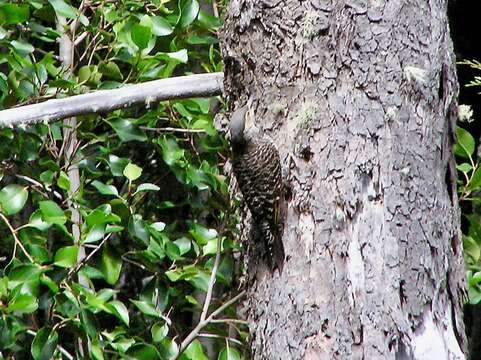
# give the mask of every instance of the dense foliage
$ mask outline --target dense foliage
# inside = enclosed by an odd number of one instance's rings
[[[207,359],[206,348],[196,335],[183,354],[178,353],[182,343],[203,318],[236,295],[233,282],[234,256],[239,247],[233,242],[236,218],[230,209],[226,179],[219,170],[226,157],[227,144],[213,126],[212,108],[221,106],[220,99],[192,99],[166,102],[149,108],[139,107],[100,115],[79,117],[75,129],[63,122],[12,129],[0,129],[0,265],[0,358],[60,358]],[[218,11],[223,8],[213,0],[200,4],[195,0],[110,1],[27,0],[0,3],[0,109],[99,89],[111,89],[121,85],[192,73],[221,71],[221,61],[216,36],[219,26]],[[210,339],[211,352],[221,359],[239,359],[245,332],[242,321],[216,319],[194,333]],[[66,34],[74,43],[72,67],[63,67],[58,52],[59,39]],[[215,274],[217,284],[207,312],[202,311],[204,294],[212,283],[211,273]],[[235,318],[235,306],[225,306],[220,317]]]
[[[457,129],[457,143],[454,148],[454,152],[457,160],[458,180],[458,192],[463,218],[463,240],[464,254],[467,270],[467,279],[469,302],[472,304],[478,304],[481,300],[481,185],[481,145],[476,151],[476,141],[472,134],[467,130],[475,119],[473,111],[469,105],[459,105],[459,119],[460,123]],[[467,60],[460,63],[461,66],[469,66],[476,71],[481,71],[481,63]],[[470,87],[477,87],[481,86],[481,78],[476,76],[465,86]]]

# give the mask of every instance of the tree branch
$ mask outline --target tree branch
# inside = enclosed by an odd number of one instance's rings
[[[18,237],[16,233],[16,231],[12,226],[6,217],[0,211],[0,216],[7,226],[12,234],[13,238],[14,238],[15,244],[19,246],[24,254],[28,259],[31,263],[35,263],[35,262],[31,256],[27,251]],[[15,249],[14,252],[13,257],[15,257]]]
[[[212,296],[213,288],[215,283],[217,270],[219,265],[220,259],[221,245],[222,241],[219,237],[217,240],[217,246],[216,255],[214,263],[212,270],[210,279],[207,292],[205,297],[203,309],[200,318],[200,322],[204,321],[207,315],[208,309],[210,305]]]
[[[67,98],[50,100],[37,104],[33,104],[0,111],[0,128],[42,122],[50,122],[74,116],[96,113],[109,112],[117,109],[124,108],[139,104],[144,104],[148,107],[153,104],[166,100],[197,97],[206,97],[220,95],[223,89],[223,73],[218,72],[183,76],[151,81],[133,85],[128,85],[114,90],[100,90],[85,94],[73,96]]]

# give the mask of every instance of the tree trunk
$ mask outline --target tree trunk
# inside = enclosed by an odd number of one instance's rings
[[[465,287],[454,165],[451,149],[454,138],[458,88],[447,18],[447,0],[378,1],[348,0],[231,0],[222,37],[226,93],[233,108],[243,104],[249,96],[259,100],[256,112],[257,125],[272,137],[278,145],[288,185],[291,191],[283,240],[287,257],[282,274],[258,276],[250,285],[247,305],[254,359],[463,359],[466,345],[462,315]]]

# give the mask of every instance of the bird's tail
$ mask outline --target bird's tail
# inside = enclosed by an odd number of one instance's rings
[[[282,239],[282,233],[276,229],[273,230],[270,225],[268,221],[264,221],[259,224],[260,237],[263,241],[264,247],[262,256],[264,260],[268,265],[272,273],[276,268],[282,273],[285,256],[283,244]]]

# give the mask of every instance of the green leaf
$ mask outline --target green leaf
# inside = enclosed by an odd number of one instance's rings
[[[58,335],[56,331],[51,331],[51,329],[46,327],[42,327],[37,333],[35,337],[32,342],[31,349],[31,354],[35,360],[48,360],[52,359],[58,343]]]
[[[463,163],[461,164],[456,166],[457,169],[462,172],[467,173],[473,169],[471,165],[468,163]]]
[[[80,313],[80,323],[82,327],[85,331],[90,337],[91,338],[96,338],[98,335],[97,324],[96,320],[94,316],[90,311],[86,309],[82,309]]]
[[[179,162],[184,156],[184,150],[180,148],[177,143],[173,138],[163,137],[158,140],[160,145],[162,149],[162,156],[164,161],[167,165],[171,166]]]
[[[121,320],[128,326],[129,326],[129,315],[127,307],[121,302],[117,300],[110,301],[107,305],[117,317]]]
[[[91,344],[90,349],[90,354],[92,359],[97,360],[104,360],[104,355],[103,357],[104,350],[102,344],[100,343],[98,339],[94,339]]]
[[[55,254],[54,261],[54,265],[61,267],[68,268],[74,266],[77,262],[78,250],[79,250],[78,246],[72,245],[74,246],[69,246],[63,247],[57,250]]]
[[[79,83],[85,83],[91,78],[92,74],[92,73],[89,66],[87,65],[85,65],[81,67],[78,72],[78,79]]]
[[[21,211],[25,204],[28,198],[28,192],[26,187],[22,187],[14,184],[10,184],[3,188],[0,192],[0,209],[4,214],[9,215],[13,215]]]
[[[186,49],[182,49],[180,50],[175,52],[165,53],[158,53],[156,57],[167,61],[171,61],[183,63],[187,63],[188,59],[188,54]]]
[[[206,255],[216,254],[217,250],[217,245],[219,240],[218,238],[214,238],[214,239],[208,241],[208,242],[203,248],[203,254]]]
[[[475,141],[471,134],[467,131],[459,127],[457,129],[457,144],[461,146],[461,147],[468,156],[469,157],[473,155],[475,148]]]
[[[463,236],[463,246],[464,254],[469,256],[473,259],[472,260],[474,263],[478,263],[479,260],[481,255],[481,251],[480,247],[476,241],[470,236]]]
[[[129,164],[129,160],[124,158],[120,158],[110,153],[109,158],[109,164],[111,171],[114,176],[123,176],[123,171],[125,167]]]
[[[66,215],[65,215],[63,210],[53,201],[48,200],[39,202],[40,210],[43,216],[43,220],[48,223],[50,223],[62,225],[66,223],[67,219]]]
[[[166,337],[159,343],[158,344],[161,355],[163,359],[170,359],[175,358],[179,351],[179,347],[177,343],[173,340],[167,337]]]
[[[135,340],[133,339],[127,339],[123,337],[119,338],[121,339],[116,339],[115,343],[111,343],[110,345],[116,350],[122,353],[125,353],[131,346],[135,344]]]
[[[469,286],[477,286],[481,281],[481,272],[477,272],[471,276],[470,275],[471,272],[468,272],[468,282]]]
[[[31,44],[21,41],[14,40],[10,42],[10,43],[21,56],[25,56],[33,52],[35,49]]]
[[[151,330],[152,338],[154,342],[159,342],[163,340],[168,334],[169,330],[169,328],[168,324],[164,323],[157,323],[152,326]]]
[[[110,225],[110,224],[106,226],[105,232],[110,234],[111,233],[115,233],[120,232],[125,229],[124,228],[124,227],[117,225]]]
[[[147,344],[141,344],[143,343],[139,344],[136,344],[129,349],[127,353],[128,356],[137,360],[152,360],[161,359],[160,355],[155,347],[151,345]]]
[[[173,31],[173,29],[169,22],[163,18],[159,16],[153,16],[152,18],[151,16],[152,26],[152,33],[157,36],[165,36],[170,35]]]
[[[111,79],[119,81],[123,81],[123,76],[118,65],[114,62],[110,61],[106,63],[101,63],[99,67],[99,71],[104,75],[105,75]]]
[[[179,25],[181,28],[186,27],[189,25],[196,19],[200,9],[199,4],[197,0],[189,0],[185,1],[184,5],[181,10],[181,14],[179,20]]]
[[[180,360],[209,360],[204,353],[203,348],[199,340],[196,339],[188,346],[180,358]]]
[[[160,189],[160,187],[154,184],[148,183],[141,183],[137,188],[134,194],[147,191],[159,191]]]
[[[218,39],[214,37],[210,36],[201,36],[193,34],[188,37],[187,42],[192,45],[207,45],[216,44],[218,43]]]
[[[241,358],[239,352],[235,349],[230,347],[226,347],[221,351],[219,355],[218,360],[240,360]]]
[[[103,204],[88,214],[87,219],[86,217],[87,226],[91,228],[96,225],[103,224],[113,223],[117,223],[121,221],[120,217],[117,215],[112,213],[112,209],[110,204]]]
[[[133,181],[137,179],[141,176],[142,172],[142,168],[132,163],[130,163],[124,168],[123,172],[124,176],[130,181]]]
[[[86,237],[83,243],[92,243],[96,242],[100,240],[104,237],[106,230],[106,225],[104,224],[96,224],[91,228]]]
[[[141,50],[147,48],[149,41],[151,37],[151,30],[149,27],[143,26],[139,24],[134,24],[131,29],[131,34],[132,40]]]
[[[66,191],[69,191],[71,186],[70,183],[69,177],[68,176],[65,172],[61,171],[59,177],[57,181],[57,185],[62,189]]]
[[[122,259],[116,253],[109,249],[109,247],[104,247],[102,254],[101,270],[104,276],[106,281],[111,285],[113,285],[117,282],[120,275],[121,270],[122,266]]]
[[[160,313],[158,310],[157,311],[153,305],[145,301],[135,300],[130,299],[131,302],[144,314],[150,316],[159,318],[160,317]]]
[[[468,290],[468,295],[470,304],[474,305],[478,304],[481,300],[481,292],[479,291],[477,287],[469,287]]]
[[[30,16],[30,13],[28,4],[21,5],[17,4],[7,4],[9,3],[0,5],[0,24],[7,25],[13,25],[22,23],[28,20]]]
[[[176,244],[172,242],[168,241],[166,244],[165,251],[170,260],[175,261],[181,259],[180,251]]]
[[[174,241],[175,245],[176,244],[180,251],[180,254],[183,255],[188,252],[189,252],[192,246],[191,240],[186,237],[182,237]]]
[[[157,256],[160,260],[164,258],[165,257],[165,253],[164,249],[155,239],[151,239],[151,240],[147,249],[147,251],[151,252]],[[155,261],[153,260],[152,260],[150,261]]]
[[[49,0],[49,2],[52,6],[59,17],[65,17],[71,19],[76,19],[77,17],[77,10],[72,6],[66,3],[65,1],[61,0]]]
[[[52,292],[56,294],[59,290],[57,283],[50,278],[44,274],[42,274],[42,276],[40,278],[40,283],[48,287]]]
[[[192,277],[185,279],[191,284],[198,289],[199,289],[205,292],[207,291],[210,278],[210,275],[204,272],[200,271]]]
[[[99,279],[103,280],[105,278],[104,277],[101,271],[96,268],[86,265],[84,266],[83,266],[79,272],[79,274],[81,274],[86,277],[90,279]]]
[[[38,306],[38,300],[35,296],[28,294],[19,294],[9,301],[6,311],[8,313],[16,312],[19,313],[31,313],[37,310]]]
[[[55,173],[51,170],[46,170],[40,174],[40,180],[47,186],[51,185],[53,182],[54,177]]]
[[[33,288],[38,285],[40,277],[42,273],[42,269],[39,266],[32,264],[21,265],[16,267],[8,274],[9,280],[8,286],[12,289],[18,287],[16,286],[26,285],[31,288]]]
[[[200,246],[202,246],[206,245],[209,241],[217,237],[217,231],[214,229],[209,229],[201,225],[196,223],[192,223],[189,232]]]
[[[150,224],[150,227],[156,231],[161,232],[165,229],[165,223],[161,222],[157,222]]]
[[[202,10],[199,11],[198,19],[199,23],[203,25],[206,28],[210,30],[216,30],[220,28],[221,24],[221,23],[218,17],[213,16]]]
[[[8,293],[8,278],[4,276],[0,278],[0,299],[6,297],[7,297]]]
[[[139,141],[143,142],[147,140],[147,138],[144,133],[137,128],[137,127],[132,124],[132,122],[127,119],[117,119],[115,120],[110,120],[109,123],[115,131],[121,140],[125,142],[132,141]]]
[[[481,167],[478,167],[472,176],[469,183],[467,185],[470,190],[476,190],[481,187]]]
[[[200,306],[197,300],[197,299],[190,295],[186,295],[185,298],[188,302],[196,306]]]
[[[52,226],[52,223],[49,223],[43,220],[41,210],[37,210],[32,213],[30,217],[29,222],[26,226],[35,228],[41,231],[45,231],[46,230]]]
[[[112,185],[108,185],[101,182],[97,180],[95,180],[92,182],[92,186],[93,186],[98,190],[100,194],[104,195],[115,196],[119,197],[118,190]]]
[[[142,241],[145,245],[149,245],[150,236],[146,223],[144,222],[140,216],[137,215],[132,217],[131,216],[128,226],[129,233],[134,237]]]

